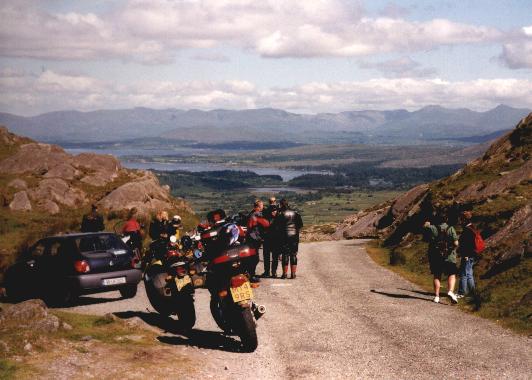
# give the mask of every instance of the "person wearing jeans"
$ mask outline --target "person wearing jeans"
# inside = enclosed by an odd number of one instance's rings
[[[469,294],[474,293],[475,288],[474,275],[474,267],[477,255],[475,252],[475,236],[474,227],[471,222],[472,216],[472,212],[466,211],[461,214],[463,231],[459,239],[458,248],[458,252],[461,257],[459,289],[458,292],[458,298],[461,298]]]
[[[466,295],[474,292],[475,286],[473,268],[475,264],[475,259],[471,257],[463,257],[461,263],[459,275],[460,277],[458,295],[459,299],[460,298]]]

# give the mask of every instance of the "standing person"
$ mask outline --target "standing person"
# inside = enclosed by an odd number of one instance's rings
[[[125,235],[130,236],[133,248],[139,249],[139,254],[142,250],[142,244],[141,225],[137,220],[137,216],[138,212],[137,208],[133,207],[128,214],[128,218],[122,229],[122,233]]]
[[[176,236],[176,238],[179,242],[180,238],[181,230],[183,229],[181,216],[177,215],[174,215],[172,219],[169,224],[169,236]]]
[[[282,256],[283,273],[281,277],[283,279],[287,278],[288,266],[290,263],[291,275],[291,279],[296,279],[297,263],[297,257],[300,231],[303,226],[303,223],[300,214],[295,211],[290,209],[289,205],[286,199],[282,199],[280,202],[280,208],[279,213],[275,220],[275,227],[279,232],[280,239],[279,243]]]
[[[272,233],[269,229],[265,231],[263,246],[263,251],[264,273],[260,276],[266,278],[270,277],[270,266],[271,258],[273,254],[273,249],[272,249],[274,242]],[[269,222],[271,224],[273,220],[274,216],[277,212],[278,207],[276,203],[276,198],[272,196],[269,199],[269,205],[264,211],[263,215]]]
[[[82,219],[81,228],[81,232],[96,232],[103,231],[105,228],[102,216],[98,212],[98,208],[96,204],[92,204],[90,213],[84,215]]]
[[[439,304],[440,296],[441,278],[443,273],[448,276],[447,283],[448,295],[452,303],[457,303],[458,300],[454,290],[456,283],[456,274],[458,274],[456,249],[458,245],[458,236],[454,228],[446,223],[445,217],[440,217],[438,222],[433,225],[428,220],[424,224],[424,234],[425,240],[429,242],[428,254],[430,270],[433,275],[433,282],[435,295],[433,301]]]
[[[268,230],[268,237],[272,256],[271,269],[271,278],[277,278],[277,269],[278,265],[281,255],[281,246],[280,242],[282,239],[282,235],[279,229],[279,219],[277,219],[278,212],[278,208],[272,209],[272,221]]]
[[[248,217],[246,242],[256,249],[257,253],[255,261],[251,266],[250,274],[251,278],[250,277],[251,282],[261,282],[255,274],[256,270],[256,265],[258,264],[259,260],[258,252],[264,240],[265,231],[269,227],[270,223],[263,215],[264,203],[260,200],[256,200],[254,203],[254,207]]]
[[[164,211],[158,211],[155,218],[151,223],[149,229],[149,235],[152,241],[150,245],[150,251],[157,256],[164,254],[164,250],[166,249],[166,245],[169,237],[168,232],[168,223],[167,225],[168,214]]]
[[[475,244],[476,230],[471,221],[472,217],[472,212],[466,211],[461,214],[461,218],[463,230],[460,236],[458,244],[458,253],[461,258],[459,288],[457,297],[461,298],[475,291],[475,286],[473,268],[478,259],[478,255],[475,249]]]

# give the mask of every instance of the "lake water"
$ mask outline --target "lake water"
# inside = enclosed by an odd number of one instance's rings
[[[199,153],[200,150],[185,148],[177,150],[168,151],[164,151],[153,149],[134,149],[121,147],[117,149],[108,148],[102,149],[83,149],[77,148],[64,150],[71,154],[77,154],[89,152],[100,154],[109,154],[113,155],[119,159],[124,167],[134,169],[154,170],[167,171],[179,170],[195,172],[229,170],[240,171],[249,171],[254,172],[260,175],[278,175],[282,177],[283,181],[288,181],[296,177],[306,174],[330,174],[330,173],[318,171],[309,171],[263,167],[248,166],[235,164],[183,163],[168,162],[168,163],[149,161],[149,157],[171,154],[177,156],[185,156]],[[132,155],[142,156],[146,158],[141,161],[137,160],[128,160],[124,157]],[[201,153],[206,154],[203,149]]]

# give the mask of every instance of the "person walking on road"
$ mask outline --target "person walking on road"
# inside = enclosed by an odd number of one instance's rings
[[[461,214],[463,230],[459,238],[458,253],[461,258],[459,287],[458,294],[458,299],[470,294],[474,293],[475,289],[474,275],[473,270],[474,266],[478,260],[478,255],[475,251],[475,240],[477,232],[471,221],[472,217],[472,212],[466,211]]]
[[[285,198],[280,201],[280,207],[279,212],[274,221],[274,229],[279,232],[279,240],[280,250],[282,257],[282,269],[283,273],[281,277],[283,279],[287,278],[289,264],[290,264],[291,274],[291,279],[295,279],[297,270],[297,257],[300,231],[303,226],[301,215],[295,211],[290,209],[288,202]]]
[[[457,303],[458,300],[454,290],[456,283],[456,274],[458,273],[456,248],[458,247],[458,236],[454,227],[448,225],[444,217],[440,217],[438,223],[432,224],[426,220],[424,224],[424,239],[429,242],[428,255],[430,270],[433,276],[434,291],[435,295],[433,301],[439,304],[440,296],[441,278],[443,273],[448,276],[447,283],[448,295],[452,303]]]
[[[254,256],[256,261],[251,267],[250,274],[251,282],[261,282],[255,274],[256,270],[256,265],[258,264],[259,260],[258,252],[264,240],[265,232],[270,225],[270,223],[263,215],[264,203],[260,200],[256,200],[254,203],[254,207],[248,217],[246,242],[257,250],[257,255]]]
[[[105,228],[102,215],[98,213],[98,208],[96,204],[91,205],[91,212],[83,216],[81,226],[81,232],[96,232],[103,231]]]

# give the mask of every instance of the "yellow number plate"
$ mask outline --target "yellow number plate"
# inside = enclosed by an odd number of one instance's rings
[[[253,295],[252,289],[249,282],[245,282],[244,284],[239,287],[235,288],[230,287],[231,294],[234,301],[235,302],[239,302],[248,300],[252,299]]]
[[[191,279],[190,276],[187,275],[182,278],[175,277],[175,281],[177,288],[178,292],[179,291],[188,284],[191,283]]]

